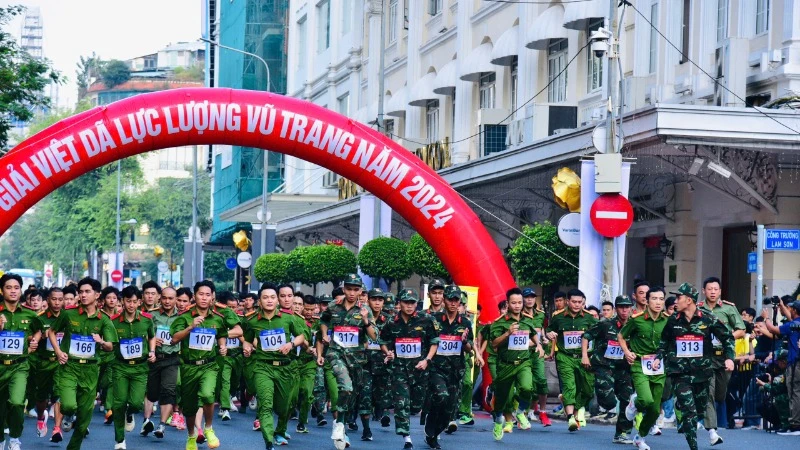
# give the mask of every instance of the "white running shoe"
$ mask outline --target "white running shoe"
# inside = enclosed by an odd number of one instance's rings
[[[131,416],[130,414],[126,419],[126,421],[124,427],[125,432],[129,432],[128,433],[132,432],[135,428],[135,418],[132,413]]]
[[[127,449],[125,440],[121,441],[123,442],[117,443],[115,444],[114,449],[115,450],[125,450]]]
[[[658,436],[662,435],[662,431],[659,426],[655,425],[652,427],[651,428],[649,434],[651,435]]]
[[[717,434],[716,429],[710,429],[709,432],[709,437],[710,445],[716,445],[721,444],[723,443],[723,439]]]
[[[634,436],[633,443],[633,445],[637,447],[638,450],[650,450],[650,448],[646,443],[644,439],[640,437],[638,433]]]
[[[15,438],[11,438],[9,444],[9,450],[21,450],[21,444],[20,440]]]
[[[346,447],[346,440],[345,435],[344,424],[339,422],[334,422],[332,429],[332,433],[331,438],[333,440],[335,448],[338,450],[344,450]]]
[[[635,402],[637,395],[635,392],[630,398],[629,403],[626,407],[625,412],[626,417],[629,421],[633,421],[636,415],[637,411],[635,404]]]

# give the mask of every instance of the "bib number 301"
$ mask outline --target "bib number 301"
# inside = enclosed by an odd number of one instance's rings
[[[421,357],[421,338],[417,337],[418,338],[397,338],[395,341],[395,350],[398,358],[417,358]]]

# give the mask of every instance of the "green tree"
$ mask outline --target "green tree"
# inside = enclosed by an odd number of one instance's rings
[[[110,61],[103,63],[100,73],[100,78],[106,87],[106,88],[110,89],[126,82],[130,79],[131,75],[129,66],[124,62],[119,60],[110,60]]]
[[[204,277],[214,281],[218,290],[228,290],[232,289],[235,276],[235,271],[227,268],[225,262],[228,258],[233,256],[230,252],[208,252],[204,254]]]
[[[86,97],[89,88],[94,79],[98,79],[102,70],[103,62],[93,51],[91,56],[86,57],[82,56],[80,58],[80,62],[76,64],[76,81],[78,88],[78,100],[81,101]]]
[[[185,68],[181,67],[178,67],[173,70],[173,76],[175,80],[182,81],[196,81],[200,82],[204,81],[205,77],[204,71],[203,64],[199,64],[192,67]]]
[[[407,261],[410,269],[415,273],[423,277],[434,278],[442,278],[450,280],[450,276],[440,259],[426,241],[418,234],[414,234],[409,241],[407,253]]]
[[[288,255],[281,253],[271,253],[260,256],[257,260],[254,269],[255,278],[260,282],[286,283],[291,281],[288,275]]]
[[[379,278],[384,280],[390,289],[394,282],[404,280],[411,275],[411,269],[406,256],[409,244],[399,239],[388,237],[379,237],[366,243],[359,251],[357,258],[358,266],[363,273],[373,278]]]
[[[325,245],[313,246],[317,248],[312,255],[313,259],[312,263],[315,268],[315,272],[320,274],[318,282],[326,283],[329,282],[337,285],[345,279],[349,274],[357,272],[357,262],[355,254],[345,246],[331,245]],[[320,267],[317,271],[316,267]]]
[[[50,82],[61,82],[60,74],[52,68],[49,61],[36,59],[19,47],[14,36],[4,31],[9,22],[26,10],[23,6],[15,5],[0,8],[0,150],[4,150],[8,147],[9,133],[13,120],[30,121],[38,108],[49,108],[51,99],[43,95],[43,90]]]
[[[578,249],[564,245],[558,237],[557,228],[548,222],[523,226],[523,233],[515,242],[509,252],[511,263],[521,284],[535,284],[541,286],[545,291],[545,295],[551,294],[560,286],[576,285],[578,281]]]
[[[292,281],[310,285],[315,283],[311,275],[307,274],[306,255],[308,255],[311,250],[311,246],[298,246],[287,255],[287,272]]]

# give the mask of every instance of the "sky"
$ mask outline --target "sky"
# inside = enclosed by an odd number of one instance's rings
[[[201,10],[204,0],[137,0],[133,1],[109,0],[0,0],[0,6],[21,5],[40,8],[43,25],[43,48],[45,57],[49,59],[55,68],[68,78],[67,83],[60,87],[58,103],[60,107],[72,107],[77,99],[77,91],[75,71],[81,56],[89,56],[94,52],[103,59],[126,59],[156,52],[171,43],[197,40],[201,35]],[[21,30],[21,19],[10,23],[5,31],[19,38]]]

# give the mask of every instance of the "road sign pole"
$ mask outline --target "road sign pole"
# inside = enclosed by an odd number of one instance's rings
[[[763,258],[764,254],[765,232],[764,225],[759,224],[757,227],[757,249],[756,292],[756,314],[760,316],[763,305],[763,297],[764,293],[763,288]]]

